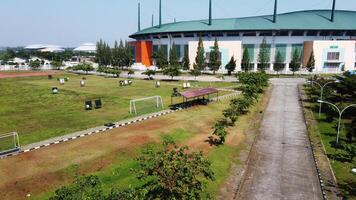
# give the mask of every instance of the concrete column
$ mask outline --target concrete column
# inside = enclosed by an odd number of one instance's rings
[[[289,67],[289,63],[290,62],[286,63],[285,67],[285,71],[288,72],[290,71]]]
[[[253,71],[256,72],[258,71],[258,64],[256,62],[252,65],[254,65]]]
[[[272,71],[273,71],[274,64],[272,63],[270,63],[269,70]]]

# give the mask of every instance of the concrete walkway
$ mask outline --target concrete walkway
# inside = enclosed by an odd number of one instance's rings
[[[303,83],[304,79],[272,79],[273,88],[272,95],[262,121],[261,134],[255,144],[251,153],[250,162],[247,170],[245,179],[239,192],[237,199],[275,200],[277,199],[300,200],[316,200],[322,199],[321,189],[317,175],[315,164],[313,160],[311,148],[308,138],[301,105],[300,105],[297,85]]]

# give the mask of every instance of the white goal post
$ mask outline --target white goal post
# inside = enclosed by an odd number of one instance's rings
[[[10,132],[12,133],[0,134],[0,155],[6,154],[10,152],[16,151],[20,149],[20,146],[19,137],[17,132]]]
[[[162,109],[164,108],[163,103],[162,97],[160,96],[153,96],[151,97],[147,97],[139,99],[130,100],[130,111],[131,115],[134,111],[135,115],[136,113],[137,115],[136,102],[149,100],[154,99],[156,100],[156,106],[158,109],[161,105]]]

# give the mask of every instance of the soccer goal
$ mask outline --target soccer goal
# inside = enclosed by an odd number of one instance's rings
[[[20,149],[20,145],[18,133],[14,132],[11,133],[3,134],[0,135],[0,155],[3,155],[12,152],[17,151]]]
[[[130,112],[131,114],[134,113],[137,115],[138,113],[143,114],[151,112],[156,111],[161,108],[162,109],[164,108],[163,103],[162,97],[160,96],[151,96],[153,97],[149,97],[138,99],[130,100]]]

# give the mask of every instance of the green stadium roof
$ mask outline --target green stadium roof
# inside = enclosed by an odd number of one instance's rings
[[[157,26],[151,27],[135,33],[129,37],[134,38],[140,36],[153,34],[172,33],[197,32],[208,32],[231,31],[253,31],[276,30],[348,30],[356,30],[356,11],[350,11],[336,10],[334,22],[330,21],[331,14],[331,10],[310,10],[306,11],[300,11],[278,14],[276,23],[272,22],[273,15],[251,17],[237,18],[217,19],[213,19],[211,27],[208,24],[208,19],[204,20],[185,21],[165,24],[162,24],[161,27]]]

